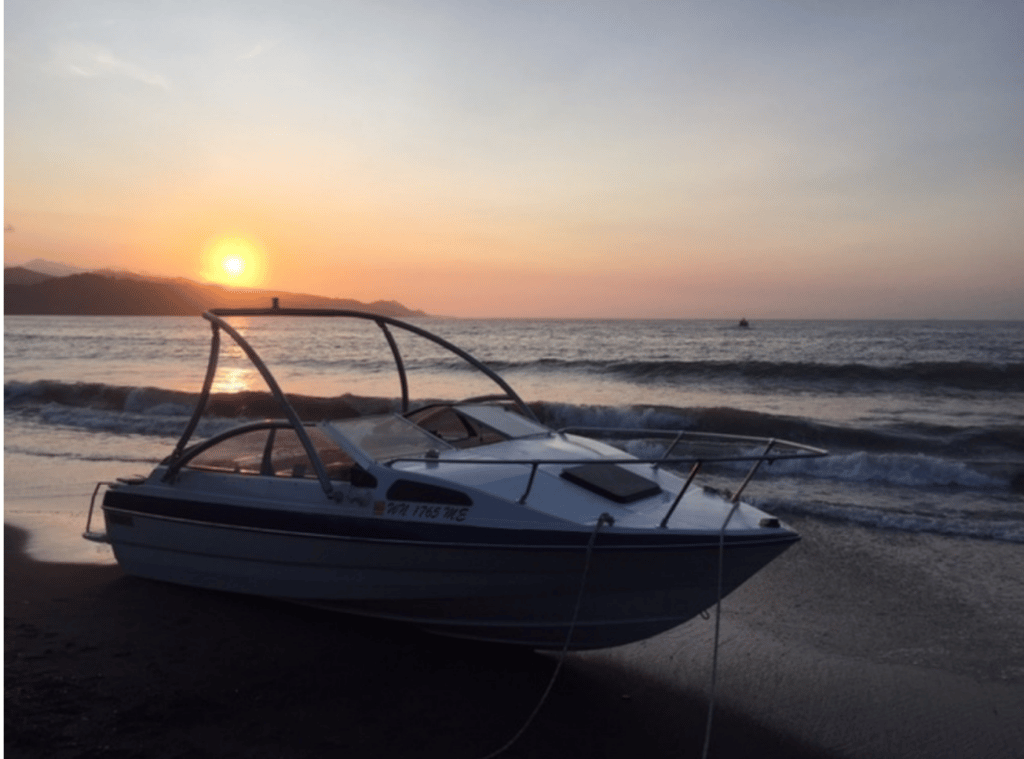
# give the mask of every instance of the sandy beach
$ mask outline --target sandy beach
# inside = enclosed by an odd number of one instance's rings
[[[434,637],[404,626],[321,612],[288,604],[154,583],[124,576],[116,566],[38,561],[25,552],[26,532],[5,526],[5,595],[6,754],[11,757],[299,757],[337,755],[356,757],[483,757],[507,742],[534,708],[556,664],[552,655]],[[1018,546],[986,544],[981,552],[972,541],[860,531],[821,523],[799,522],[803,541],[725,601],[711,757],[1012,757],[1024,750],[1024,558]],[[699,619],[641,644],[571,656],[537,719],[505,757],[700,757],[705,723],[714,619]]]

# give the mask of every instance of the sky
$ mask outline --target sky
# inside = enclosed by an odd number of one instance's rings
[[[401,303],[433,314],[472,317],[615,318],[1024,318],[1024,6],[1017,0],[652,0],[629,2],[539,0],[398,2],[5,0],[4,165],[5,266],[41,258],[87,268],[112,268],[248,287]]]

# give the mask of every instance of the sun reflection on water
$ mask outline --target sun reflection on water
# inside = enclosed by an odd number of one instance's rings
[[[260,389],[261,378],[255,369],[243,367],[220,368],[213,384],[212,393],[237,393]]]

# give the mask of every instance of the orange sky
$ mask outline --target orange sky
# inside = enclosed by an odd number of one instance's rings
[[[1015,2],[870,4],[778,2],[666,3],[313,3],[295,7],[272,3],[14,2],[5,4],[5,209],[7,266],[39,257],[83,267],[106,267],[256,286],[342,297],[394,300],[427,312],[458,316],[643,317],[1024,318],[1024,175],[1019,82],[1024,11]],[[211,249],[227,240],[245,269],[230,276]]]

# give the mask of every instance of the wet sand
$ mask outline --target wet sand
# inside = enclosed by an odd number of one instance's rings
[[[125,577],[115,565],[43,563],[25,553],[25,532],[5,525],[5,748],[8,757],[436,757],[478,759],[501,747],[519,728],[542,694],[556,662],[551,655],[433,637],[406,626],[376,622],[260,599],[190,589]],[[1024,751],[1024,563],[1019,546],[879,533],[801,521],[803,541],[724,602],[717,703],[710,757],[1012,757]],[[571,655],[538,719],[504,757],[700,757],[704,734],[714,620],[698,619],[650,641],[610,650]]]

